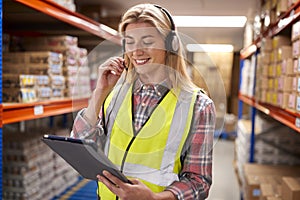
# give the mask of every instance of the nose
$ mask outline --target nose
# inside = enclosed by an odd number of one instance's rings
[[[132,52],[133,55],[138,56],[145,54],[144,53],[143,49],[141,48],[135,48]]]
[[[135,55],[142,55],[144,52],[144,48],[142,44],[141,45],[141,41],[138,41],[140,42],[136,42],[133,46],[132,44],[131,49],[130,51]]]

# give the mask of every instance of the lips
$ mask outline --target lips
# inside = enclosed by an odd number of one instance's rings
[[[146,58],[148,59],[135,59],[135,63],[138,65],[143,65],[147,63],[150,59],[151,58]]]

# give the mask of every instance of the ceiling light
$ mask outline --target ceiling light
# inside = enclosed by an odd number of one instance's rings
[[[173,16],[174,22],[177,27],[244,27],[247,20],[248,19],[244,16]]]
[[[186,47],[188,51],[193,52],[233,52],[234,48],[233,49],[233,45],[227,44],[186,44],[188,45]]]

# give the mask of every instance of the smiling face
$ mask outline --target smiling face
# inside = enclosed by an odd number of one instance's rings
[[[150,78],[154,81],[161,81],[158,79],[163,79],[165,74],[164,69],[166,53],[164,40],[160,33],[159,33],[155,27],[148,23],[144,22],[138,23],[132,23],[127,25],[125,32],[125,47],[126,55],[128,56],[136,71],[140,76],[148,79]]]

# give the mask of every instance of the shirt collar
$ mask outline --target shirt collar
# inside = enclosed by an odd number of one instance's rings
[[[167,79],[166,79],[161,82],[157,84],[145,84],[139,79],[137,79],[134,84],[134,92],[135,94],[141,92],[143,90],[152,89],[150,88],[154,89],[154,90],[158,96],[162,96],[163,95],[170,90],[168,88],[168,83]]]

